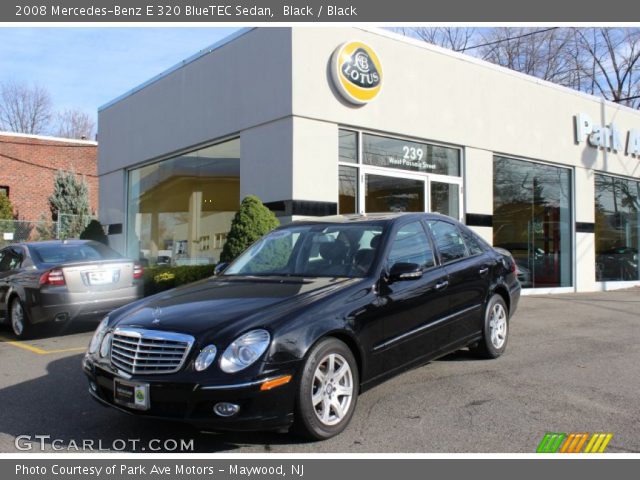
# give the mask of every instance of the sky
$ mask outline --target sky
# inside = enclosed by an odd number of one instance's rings
[[[154,27],[112,28],[105,27],[83,28],[24,28],[2,27],[0,31],[0,81],[12,80],[22,83],[37,84],[48,89],[52,96],[54,111],[77,108],[91,114],[96,120],[98,108],[140,84],[234,32],[238,28]]]

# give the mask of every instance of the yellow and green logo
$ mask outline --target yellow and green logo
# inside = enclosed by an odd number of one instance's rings
[[[353,104],[362,105],[371,101],[378,95],[382,87],[383,75],[381,62],[377,54],[370,46],[358,41],[350,41],[339,46],[334,52],[331,62],[331,69],[333,81],[337,89],[344,98]]]
[[[548,432],[544,436],[537,448],[536,453],[604,453],[607,446],[613,437],[613,433],[559,433]]]

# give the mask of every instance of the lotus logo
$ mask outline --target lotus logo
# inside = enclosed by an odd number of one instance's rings
[[[152,311],[153,321],[151,322],[155,325],[161,324],[160,323],[160,317],[162,313],[162,309],[159,307],[154,307]]]
[[[352,103],[360,105],[373,100],[378,94],[382,85],[382,70],[379,58],[371,48],[362,42],[353,41],[341,45],[334,53],[332,59],[332,77],[336,87],[343,97]]]

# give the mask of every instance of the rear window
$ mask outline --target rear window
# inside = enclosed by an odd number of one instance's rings
[[[119,254],[107,246],[97,243],[89,244],[53,244],[31,245],[32,256],[40,263],[51,264],[56,264],[103,260],[119,259],[122,258]]]

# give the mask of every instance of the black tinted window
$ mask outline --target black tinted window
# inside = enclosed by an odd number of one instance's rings
[[[481,240],[472,232],[468,230],[463,228],[461,231],[462,236],[466,245],[471,256],[483,253],[484,249]]]
[[[10,248],[8,248],[0,253],[0,272],[4,272],[14,270],[20,268],[22,261],[22,256],[17,253]]]
[[[51,264],[56,264],[77,262],[103,260],[117,259],[122,258],[119,254],[107,246],[97,243],[91,243],[89,244],[48,244],[32,245],[31,248],[33,255],[40,263]]]
[[[413,222],[399,229],[397,233],[390,252],[387,265],[389,269],[396,263],[411,263],[418,264],[424,269],[434,266],[435,262],[432,248],[426,233],[420,222]]]
[[[428,223],[434,237],[437,249],[440,253],[443,263],[450,262],[457,259],[462,258],[468,255],[464,241],[457,227],[446,222],[438,221],[430,221]]]

